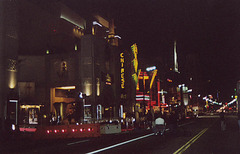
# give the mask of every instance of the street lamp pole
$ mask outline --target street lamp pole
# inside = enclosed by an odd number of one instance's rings
[[[239,106],[240,98],[240,79],[237,83],[237,110],[239,113],[240,109],[240,104]]]

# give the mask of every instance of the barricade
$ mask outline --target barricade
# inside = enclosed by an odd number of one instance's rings
[[[101,124],[100,127],[100,133],[103,134],[112,134],[121,133],[121,124]]]
[[[81,125],[58,125],[52,126],[38,127],[35,133],[34,134],[34,139],[56,139],[73,138],[77,138],[94,137],[98,137],[101,135],[100,132],[100,124],[83,124]]]

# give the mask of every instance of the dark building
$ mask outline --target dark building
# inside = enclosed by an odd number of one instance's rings
[[[21,1],[0,1],[4,6],[0,14],[1,24],[0,28],[1,36],[0,43],[1,73],[1,107],[0,115],[1,119],[5,119],[10,116],[10,112],[5,111],[11,110],[12,116],[10,118],[21,124],[39,124],[48,123],[49,119],[60,116],[62,123],[69,122],[67,116],[72,115],[76,121],[80,122],[96,120],[119,118],[119,113],[121,92],[120,87],[120,55],[121,51],[118,46],[119,36],[115,35],[115,28],[113,20],[109,20],[98,15],[91,15],[91,18],[85,18],[74,12],[63,4],[57,1],[42,3],[37,1],[23,0]],[[15,105],[19,105],[19,113],[16,109]],[[13,101],[10,106],[9,100]],[[12,9],[7,10],[8,6]]]

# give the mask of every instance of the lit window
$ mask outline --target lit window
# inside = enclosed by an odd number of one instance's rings
[[[75,45],[75,51],[79,50],[78,49],[78,47],[76,43]]]

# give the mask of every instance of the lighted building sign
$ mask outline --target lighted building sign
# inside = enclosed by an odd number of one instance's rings
[[[139,72],[138,67],[138,61],[137,57],[138,51],[136,43],[132,45],[131,48],[133,54],[133,58],[134,57],[132,61],[133,67],[133,72],[132,77],[135,82],[136,86],[138,82],[138,76]]]
[[[124,68],[124,53],[121,53],[120,56],[120,64],[121,68],[120,66],[121,81],[121,88],[124,89],[125,88],[125,84],[124,71],[125,71]]]
[[[112,80],[110,74],[107,73],[106,78],[106,83],[107,85],[111,85]]]
[[[8,59],[8,84],[9,88],[14,89],[16,87],[17,81],[17,60],[12,59]]]

